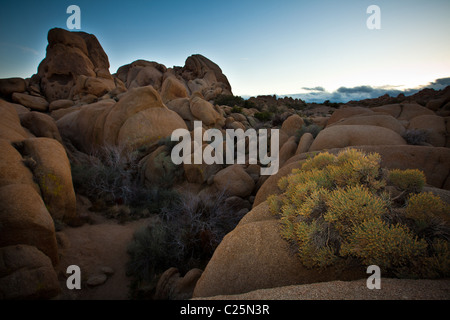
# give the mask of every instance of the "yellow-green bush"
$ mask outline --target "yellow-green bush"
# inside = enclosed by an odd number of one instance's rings
[[[291,175],[283,177],[278,184],[283,193],[268,198],[269,207],[272,213],[279,215],[282,237],[297,247],[300,260],[308,268],[332,266],[338,262],[356,258],[362,265],[377,264],[385,271],[398,275],[430,277],[450,273],[448,269],[450,264],[448,240],[450,231],[445,225],[445,215],[448,219],[448,207],[437,197],[427,193],[414,195],[410,197],[406,208],[400,208],[403,204],[394,203],[384,188],[386,184],[380,167],[381,159],[378,154],[367,154],[354,149],[347,149],[336,155],[325,152],[317,155],[305,161],[300,169],[293,170]],[[389,180],[405,190],[418,192],[424,174],[417,170],[392,170],[389,176]],[[417,228],[411,227],[411,221],[421,221],[426,219],[439,220],[437,232],[417,233]]]
[[[348,149],[335,156],[327,152],[319,154],[313,158],[306,160],[299,171],[305,172],[307,176],[307,172],[316,170],[320,172],[319,176],[322,178],[322,186],[330,188],[335,187],[341,187],[354,186],[363,184],[372,190],[377,190],[384,186],[384,181],[380,180],[380,168],[381,158],[377,153],[365,154],[355,149]]]
[[[361,224],[364,220],[381,217],[387,210],[387,204],[384,199],[371,192],[365,187],[360,185],[344,189],[340,188],[332,191],[329,195],[327,202],[328,209],[324,216],[325,220],[334,224],[334,226],[341,234],[345,235],[352,232],[354,228]]]
[[[384,269],[401,268],[409,266],[410,262],[426,255],[427,243],[422,239],[417,239],[406,226],[398,225],[387,225],[379,217],[364,221],[355,227],[352,233],[342,245],[341,255],[352,255],[361,259],[362,263],[368,265],[377,265]]]
[[[326,228],[317,221],[312,221],[310,224],[303,221],[295,224],[294,230],[299,250],[299,255],[300,259],[305,266],[309,268],[316,267],[325,267],[333,264],[337,257],[334,248],[326,243]]]
[[[435,221],[440,220],[447,222],[449,222],[450,214],[450,210],[448,204],[444,203],[439,197],[435,195],[430,192],[425,192],[423,193],[415,194],[411,196],[408,200],[407,205],[405,212],[406,217],[413,220],[418,228],[422,229],[427,227]]]
[[[395,186],[404,191],[409,192],[420,192],[424,186],[426,182],[426,178],[423,172],[419,170],[415,169],[410,169],[404,170],[394,169],[389,171],[389,181]]]

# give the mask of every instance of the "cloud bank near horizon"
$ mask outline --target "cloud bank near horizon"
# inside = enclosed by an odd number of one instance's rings
[[[353,87],[341,87],[334,91],[330,92],[319,86],[315,87],[302,87],[302,90],[307,91],[306,93],[280,95],[280,97],[287,97],[298,98],[310,103],[321,103],[325,101],[345,103],[349,101],[356,100],[373,99],[387,94],[392,97],[396,97],[400,94],[404,94],[406,96],[414,94],[423,89],[430,88],[437,90],[441,90],[450,85],[450,77],[445,78],[441,78],[420,87],[404,89],[398,89],[402,86],[394,86],[390,85],[380,86],[375,86],[365,85]]]

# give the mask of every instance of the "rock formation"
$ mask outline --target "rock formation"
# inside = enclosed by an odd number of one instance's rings
[[[357,279],[362,273],[349,266],[344,270],[329,270],[323,273],[305,269],[278,234],[278,221],[268,210],[266,199],[272,194],[279,194],[278,180],[288,175],[310,157],[325,150],[334,154],[348,147],[381,154],[382,168],[395,169],[417,168],[425,172],[427,188],[446,196],[450,186],[450,87],[440,91],[426,89],[412,96],[384,97],[336,106],[331,104],[317,105],[290,98],[278,99],[274,96],[261,96],[242,102],[241,106],[216,104],[217,98],[232,96],[231,85],[219,66],[204,56],[195,54],[187,58],[184,66],[167,67],[154,61],[137,60],[118,69],[116,73],[110,74],[108,57],[94,35],[55,28],[49,31],[46,57],[39,65],[37,74],[28,79],[14,78],[0,79],[0,273],[0,299],[51,298],[59,293],[55,267],[59,262],[61,251],[58,247],[55,225],[77,226],[85,222],[77,207],[77,196],[72,174],[73,166],[97,157],[98,150],[122,150],[135,160],[124,165],[136,168],[132,191],[161,187],[196,192],[201,199],[219,197],[225,206],[235,211],[230,216],[243,217],[239,223],[222,241],[204,270],[193,269],[182,277],[177,268],[170,268],[160,277],[155,296],[159,299],[200,297],[248,292],[257,289],[320,281]],[[271,177],[260,175],[262,164],[184,164],[177,167],[171,160],[171,133],[176,129],[187,129],[192,133],[195,121],[202,121],[203,129],[216,128],[225,133],[225,129],[279,129],[280,170]],[[199,241],[210,242],[212,235],[205,231]],[[123,199],[113,199],[116,210],[122,205]],[[93,204],[92,208],[105,208],[106,202]],[[122,207],[123,211],[130,213],[130,209]]]
[[[48,34],[48,42],[46,58],[41,63],[38,68],[38,73],[32,80],[32,84],[36,83],[40,85],[41,92],[49,102],[61,99],[71,99],[76,100],[84,95],[90,94],[99,97],[115,88],[116,84],[114,79],[109,72],[109,62],[106,54],[95,36],[82,32],[71,32],[61,29],[56,28],[50,30]]]

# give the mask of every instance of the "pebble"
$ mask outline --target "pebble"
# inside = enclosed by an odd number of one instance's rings
[[[114,274],[114,270],[110,267],[104,266],[105,267],[101,267],[100,271],[106,275],[109,276]]]
[[[107,278],[108,278],[106,274],[97,274],[90,276],[88,280],[87,281],[87,285],[92,286],[97,286],[102,284],[106,282]]]

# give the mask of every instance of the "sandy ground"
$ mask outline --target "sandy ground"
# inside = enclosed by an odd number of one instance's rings
[[[102,300],[121,300],[128,299],[129,285],[130,280],[126,275],[126,263],[128,260],[127,247],[131,240],[135,231],[139,228],[148,224],[151,219],[144,219],[123,224],[119,224],[113,220],[107,219],[98,214],[90,213],[89,214],[93,220],[93,224],[86,224],[80,227],[74,228],[66,227],[57,234],[61,244],[60,249],[60,262],[57,269],[61,283],[62,293],[57,299]],[[66,284],[66,277],[70,275],[66,273],[68,265],[75,265],[79,266],[81,271],[82,287],[80,290],[68,290]],[[103,284],[98,286],[87,286],[86,281],[92,276],[98,274],[102,274],[101,270],[104,266],[113,269],[114,273],[108,277],[107,281]]]

